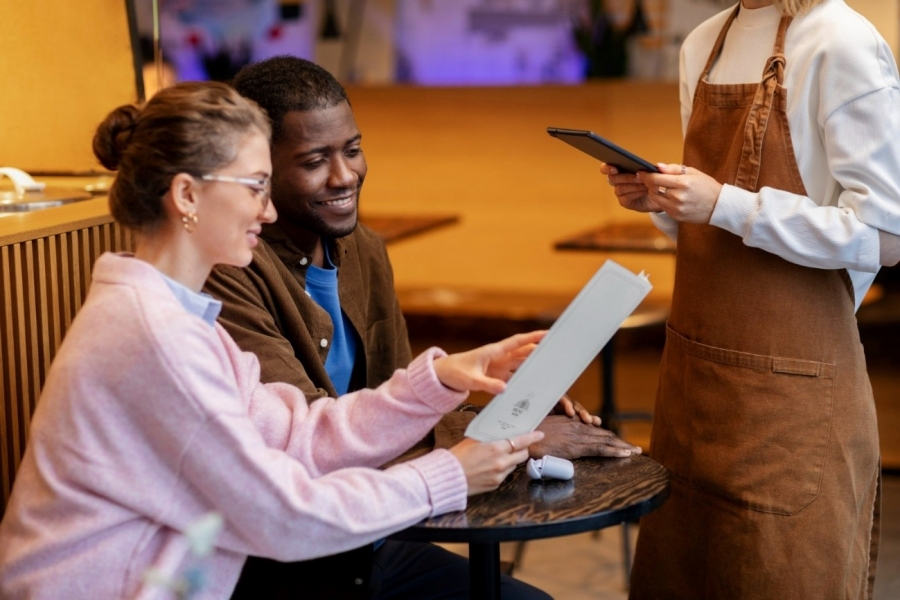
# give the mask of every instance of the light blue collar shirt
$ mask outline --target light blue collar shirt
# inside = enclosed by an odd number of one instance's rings
[[[222,308],[222,302],[205,293],[199,293],[194,291],[165,275],[161,273],[164,280],[182,306],[190,313],[199,317],[212,327],[214,324]]]

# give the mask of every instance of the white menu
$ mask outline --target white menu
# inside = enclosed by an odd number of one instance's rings
[[[625,320],[637,307],[653,287],[643,272],[637,275],[608,259],[583,288],[549,330],[545,337],[509,380],[505,391],[494,397],[470,424],[465,432],[465,436],[481,441],[490,441],[506,439],[534,430],[613,336]]]

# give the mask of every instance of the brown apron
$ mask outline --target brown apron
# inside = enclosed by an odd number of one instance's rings
[[[746,246],[739,237],[711,225],[679,224],[675,285],[652,436],[652,455],[670,469],[673,478],[670,498],[659,510],[642,519],[631,584],[632,599],[834,599],[871,597],[877,544],[880,464],[875,409],[856,322],[853,292],[847,271],[803,268],[768,252]],[[765,186],[807,195],[793,153],[786,111],[784,40],[791,18],[783,18],[760,84],[712,85],[706,81],[740,5],[721,32],[698,84],[685,142],[684,163],[716,178],[754,192]]]

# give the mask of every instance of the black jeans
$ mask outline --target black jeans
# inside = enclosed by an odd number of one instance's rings
[[[248,559],[231,600],[464,600],[469,598],[469,581],[468,560],[433,544],[387,540],[375,551],[371,545],[341,554],[303,562],[285,563],[254,557]],[[551,597],[534,587],[502,574],[501,579],[501,592],[504,600],[547,600]]]
[[[387,540],[376,553],[372,575],[371,600],[465,600],[469,598],[469,564],[467,559],[433,544]],[[506,575],[501,575],[501,595],[504,600],[550,600],[550,596],[536,588]]]

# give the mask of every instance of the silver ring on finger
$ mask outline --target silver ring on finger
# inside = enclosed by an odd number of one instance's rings
[[[686,174],[686,169],[685,165],[682,164],[681,167],[681,173],[682,175]]]
[[[517,451],[515,444],[512,439],[507,439],[511,447],[511,450],[513,453]]]
[[[659,195],[664,196],[666,196],[667,188],[664,186],[660,186],[659,185],[658,190]]]

